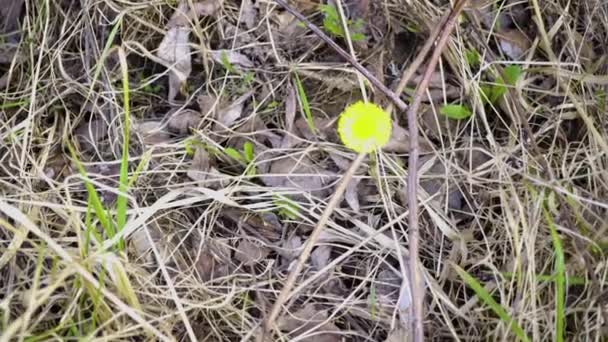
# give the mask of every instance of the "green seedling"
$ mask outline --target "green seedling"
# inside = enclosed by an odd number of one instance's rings
[[[479,67],[481,64],[481,57],[477,50],[474,49],[470,49],[465,51],[465,58],[470,68],[473,69]]]
[[[299,208],[297,204],[293,201],[287,197],[282,195],[274,195],[273,203],[278,209],[277,214],[284,219],[295,220],[299,219]]]
[[[449,104],[450,105],[445,105],[441,107],[439,113],[451,119],[457,120],[461,120],[471,117],[472,113],[470,109],[463,105]]]
[[[339,38],[344,38],[346,37],[340,16],[336,7],[332,5],[320,5],[320,11],[324,14],[323,27],[330,35]],[[361,19],[354,20],[347,20],[347,25],[350,35],[351,41],[361,41],[365,40],[365,35],[361,32],[365,22]]]
[[[239,151],[233,148],[224,148],[224,154],[229,157],[237,161],[246,167],[245,174],[249,176],[255,176],[257,173],[257,169],[254,162],[255,156],[253,143],[249,142],[245,142],[243,148],[243,152],[239,152]]]
[[[486,104],[495,104],[507,91],[507,86],[515,86],[522,73],[521,67],[517,65],[510,65],[505,68],[502,76],[497,77],[495,84],[489,85],[484,85],[480,86],[482,101]]]

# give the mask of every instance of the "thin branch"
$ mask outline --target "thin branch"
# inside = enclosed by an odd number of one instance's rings
[[[417,174],[419,154],[419,150],[417,116],[417,112],[428,87],[433,73],[449,37],[455,25],[457,18],[468,0],[460,0],[455,5],[448,18],[436,44],[422,79],[417,88],[412,102],[409,107],[407,113],[410,144],[410,154],[408,168],[407,196],[409,209],[408,232],[408,244],[410,255],[410,279],[412,290],[412,297],[413,301],[412,312],[413,319],[412,324],[412,329],[414,333],[414,342],[422,342],[424,339],[423,318],[424,288],[424,281],[420,270],[419,251],[419,238],[418,215],[417,192],[418,180]]]
[[[291,7],[283,0],[275,0],[275,2],[281,6],[287,11],[293,15],[303,23],[308,28],[326,43],[358,71],[369,80],[369,82],[391,100],[400,110],[405,112],[408,107],[406,103],[400,99],[398,95],[387,87],[380,81],[368,70],[357,61],[347,52],[343,49],[314,24],[313,24],[300,13]]]

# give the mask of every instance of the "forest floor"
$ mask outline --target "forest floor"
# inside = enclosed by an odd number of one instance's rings
[[[407,186],[410,139],[406,114],[321,38],[273,0],[0,0],[0,341],[92,340],[309,341],[405,341],[412,337],[413,303],[418,296],[411,286]],[[601,1],[471,0],[459,15],[416,114],[419,127],[418,247],[425,292],[422,316],[426,340],[494,341],[599,340],[608,336],[608,59],[608,4]],[[289,4],[335,41],[376,78],[410,105],[427,65],[414,63],[432,33],[457,1],[361,0],[290,0]],[[389,144],[365,157],[348,184],[342,200],[332,207],[329,200],[357,155],[341,142],[335,123],[346,107],[361,100],[376,103],[393,117]],[[326,208],[331,213],[301,271],[294,270],[312,232]],[[274,320],[270,313],[290,272],[300,273]]]

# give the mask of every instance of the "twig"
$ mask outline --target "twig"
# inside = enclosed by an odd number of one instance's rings
[[[281,291],[264,323],[262,334],[257,337],[261,337],[261,341],[265,341],[267,334],[272,331],[275,325],[275,321],[280,313],[284,303],[287,302],[291,294],[291,290],[295,284],[296,280],[309,256],[329,218],[340,201],[347,186],[354,174],[361,164],[367,154],[365,153],[360,153],[351,165],[343,177],[321,216],[318,223],[315,227],[307,241],[298,259],[297,263],[290,273]]]
[[[428,87],[430,80],[451,32],[455,25],[457,17],[462,10],[467,0],[461,0],[456,3],[447,20],[445,26],[441,32],[422,79],[417,88],[412,102],[409,107],[407,113],[410,144],[410,154],[408,168],[407,196],[409,209],[408,232],[408,244],[410,255],[410,280],[412,287],[412,297],[413,301],[412,312],[413,319],[412,324],[412,329],[414,333],[414,342],[422,342],[424,339],[423,318],[424,288],[424,282],[419,267],[419,238],[417,192],[417,187],[418,183],[417,174],[419,153],[418,128],[416,117],[417,112]]]
[[[405,112],[409,106],[403,101],[402,101],[398,95],[387,87],[380,81],[368,70],[357,61],[347,52],[343,49],[314,24],[313,24],[300,13],[291,7],[283,0],[275,0],[275,2],[281,6],[287,11],[293,15],[299,20],[308,28],[326,43],[358,71],[369,80],[369,82],[391,100],[400,110]]]

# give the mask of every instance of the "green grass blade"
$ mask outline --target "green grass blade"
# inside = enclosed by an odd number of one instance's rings
[[[548,207],[547,203],[545,203],[543,209],[543,213],[550,230],[555,254],[555,295],[556,296],[555,305],[556,332],[555,341],[560,342],[564,342],[565,324],[565,260],[563,248],[561,240]]]
[[[468,286],[475,291],[476,295],[504,322],[508,325],[512,332],[517,336],[519,340],[526,342],[530,341],[529,338],[521,327],[500,304],[496,302],[489,292],[473,277],[463,269],[455,264],[451,264],[459,275]]]
[[[117,230],[119,232],[123,229],[126,224],[128,199],[127,195],[129,179],[128,174],[129,141],[130,127],[130,99],[129,82],[128,67],[126,57],[124,51],[121,47],[118,52],[122,74],[124,121],[123,124],[123,142],[120,168],[119,183],[119,195],[116,202]],[[119,249],[124,251],[124,241],[121,237],[119,241]]]
[[[111,238],[115,235],[115,231],[111,221],[104,208],[101,200],[95,188],[92,183],[88,177],[87,173],[83,166],[78,159],[75,151],[69,142],[67,145],[69,151],[73,158],[77,168],[79,172],[83,178],[87,192],[89,196],[89,205],[92,206],[99,221],[104,230],[109,238]]]
[[[300,101],[301,108],[305,116],[306,121],[312,133],[315,133],[316,131],[313,120],[312,115],[307,97],[302,83],[297,73],[294,73],[295,77],[295,81]]]

